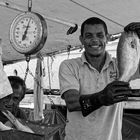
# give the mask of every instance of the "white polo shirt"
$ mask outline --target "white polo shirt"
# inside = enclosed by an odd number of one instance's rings
[[[81,111],[79,111],[71,112],[67,111],[67,117],[69,122],[66,125],[66,136],[65,140],[121,140],[122,138],[121,132],[122,124],[123,103],[119,103],[109,106],[103,106],[90,114],[86,117],[83,117]],[[110,55],[107,53],[106,61],[104,66],[101,72],[100,73],[87,62],[83,53],[81,57],[73,59],[66,60],[61,63],[59,71],[59,78],[61,95],[66,91],[70,89],[74,89],[78,90],[80,95],[87,94],[91,94],[96,93],[104,89],[107,84],[115,80],[116,79],[118,74],[115,59],[112,59]]]

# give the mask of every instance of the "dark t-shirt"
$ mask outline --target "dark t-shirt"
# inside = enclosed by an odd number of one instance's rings
[[[17,107],[14,112],[11,113],[17,118],[27,120],[27,117],[24,111],[23,111],[18,107]],[[2,123],[6,123],[8,120],[6,116],[0,111],[0,120]]]

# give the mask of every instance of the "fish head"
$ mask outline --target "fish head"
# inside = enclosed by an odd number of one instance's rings
[[[135,73],[138,67],[140,58],[140,41],[136,33],[134,32],[123,32],[119,40],[117,48],[117,59],[119,75],[119,79],[117,80],[124,81],[128,82],[130,79]]]

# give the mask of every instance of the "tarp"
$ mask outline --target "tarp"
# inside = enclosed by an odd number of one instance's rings
[[[45,55],[65,49],[69,48],[79,47],[80,44],[79,39],[80,30],[80,26],[83,21],[89,17],[94,16],[101,18],[107,23],[110,34],[115,34],[119,33],[123,31],[123,27],[129,23],[135,21],[140,21],[140,7],[139,9],[140,1],[138,0],[133,0],[129,1],[127,0],[32,0],[32,11],[41,14],[45,19],[47,23],[48,29],[48,37],[43,49],[42,48],[41,54]],[[5,63],[9,63],[25,59],[24,55],[20,54],[13,49],[10,43],[9,38],[9,32],[10,26],[14,18],[19,14],[24,11],[28,11],[28,0],[0,0],[0,22],[1,20],[0,29],[0,36],[3,41],[3,60]],[[77,24],[79,29],[74,33],[70,35],[66,34],[69,28]]]
[[[123,140],[139,140],[140,138],[140,114],[137,113],[137,110],[135,110],[135,114],[131,113],[124,113],[123,117],[123,121],[122,130]]]
[[[25,132],[16,130],[9,130],[5,131],[0,131],[0,140],[45,140],[45,135],[35,134]]]
[[[13,93],[13,91],[9,81],[3,67],[2,60],[2,52],[1,43],[1,39],[0,42],[0,78],[1,76],[0,81],[0,99],[4,98],[4,97],[9,95],[9,94]]]

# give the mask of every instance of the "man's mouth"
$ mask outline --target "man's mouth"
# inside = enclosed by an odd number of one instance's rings
[[[97,48],[101,46],[95,45],[90,47],[95,48]]]
[[[89,45],[90,48],[97,48],[95,49],[100,48],[102,47],[99,45]]]

